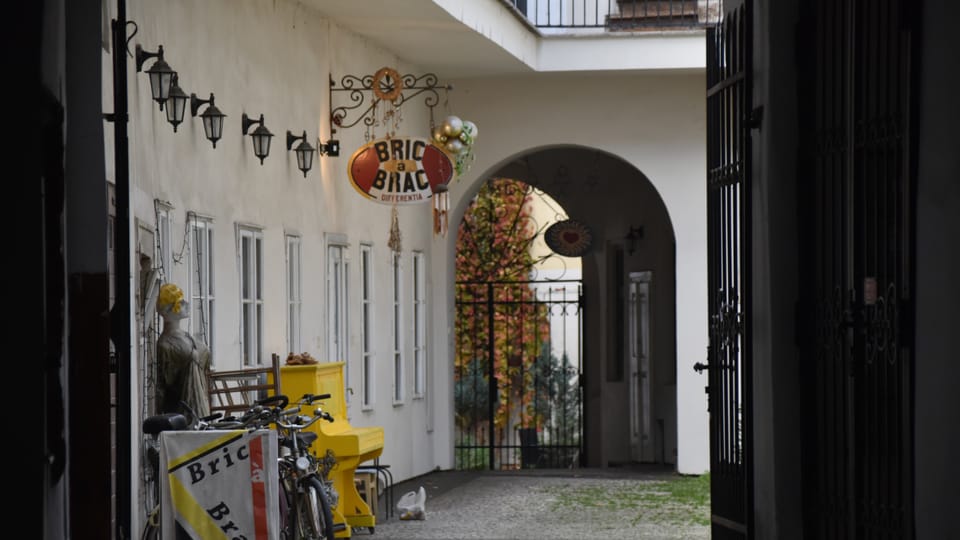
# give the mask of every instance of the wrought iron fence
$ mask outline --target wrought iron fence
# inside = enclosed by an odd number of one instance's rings
[[[503,0],[531,22],[533,26],[542,29],[602,28],[612,31],[687,29],[715,25],[720,21],[722,13],[721,0]]]
[[[582,465],[583,423],[581,388],[582,288],[579,280],[540,281],[458,282],[456,286],[457,336],[455,388],[456,469],[574,468]]]

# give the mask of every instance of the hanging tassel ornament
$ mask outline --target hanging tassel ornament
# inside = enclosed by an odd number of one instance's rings
[[[448,228],[449,197],[447,184],[438,184],[435,189],[433,196],[433,205],[434,231],[435,235],[445,236],[447,232]]]
[[[388,243],[388,247],[395,253],[401,253],[401,232],[399,227],[398,212],[396,205],[393,205],[392,211],[391,228]]]

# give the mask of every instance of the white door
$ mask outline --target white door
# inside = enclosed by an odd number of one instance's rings
[[[650,328],[649,319],[649,295],[652,272],[630,272],[628,312],[628,339],[630,399],[630,424],[631,428],[630,445],[631,460],[637,462],[651,462],[655,461],[652,423],[649,345]]]

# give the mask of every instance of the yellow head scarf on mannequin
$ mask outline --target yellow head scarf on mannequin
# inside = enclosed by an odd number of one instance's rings
[[[179,313],[184,296],[183,291],[176,285],[171,283],[167,283],[161,286],[157,304],[157,310],[160,311],[170,310],[174,313]]]

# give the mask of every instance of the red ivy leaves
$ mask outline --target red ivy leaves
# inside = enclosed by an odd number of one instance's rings
[[[534,303],[535,293],[528,283],[509,283],[528,279],[534,262],[529,249],[537,231],[531,217],[529,186],[507,178],[491,179],[483,186],[466,213],[458,229],[456,267],[456,278],[458,282],[458,300],[463,308],[456,322],[458,343],[455,361],[458,373],[467,373],[469,362],[478,362],[484,374],[489,374],[489,303],[492,299],[493,315],[494,351],[492,357],[494,376],[497,380],[498,400],[495,423],[503,428],[511,416],[522,427],[540,426],[542,419],[522,404],[532,404],[534,388],[530,381],[530,370],[549,336],[549,324],[546,316]],[[488,287],[487,282],[499,282]]]

